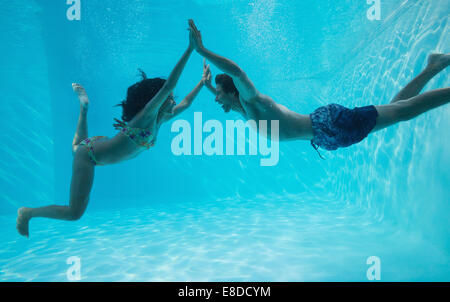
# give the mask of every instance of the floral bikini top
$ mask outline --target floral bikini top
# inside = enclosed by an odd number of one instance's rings
[[[123,121],[122,121],[115,118],[113,119],[117,122],[116,123],[112,125],[114,126],[116,130],[119,130],[126,135],[134,142],[139,146],[144,147],[148,149],[151,147],[153,147],[155,143],[155,139],[152,139],[149,143],[149,139],[152,137],[152,133],[149,130],[140,128],[134,128],[130,127]]]

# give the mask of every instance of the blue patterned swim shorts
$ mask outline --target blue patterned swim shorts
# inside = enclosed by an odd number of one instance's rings
[[[311,142],[314,148],[317,149],[316,145],[327,150],[335,150],[341,147],[347,147],[363,140],[371,131],[375,127],[378,114],[375,106],[355,107],[353,110],[337,104],[331,104],[317,108],[314,112],[310,114],[314,137]]]

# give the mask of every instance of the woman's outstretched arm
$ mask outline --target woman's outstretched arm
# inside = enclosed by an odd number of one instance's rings
[[[203,64],[203,77],[204,85],[215,95],[218,93],[211,83],[211,79],[212,77],[209,65],[206,65],[206,59],[204,59]]]
[[[194,49],[191,37],[190,42],[188,47],[170,74],[168,78],[163,86],[159,91],[153,98],[151,101],[149,101],[143,111],[147,117],[156,115],[159,111],[160,108],[170,94],[174,89],[188,60]]]
[[[189,94],[174,108],[173,115],[169,116],[168,120],[169,119],[173,119],[172,118],[178,115],[191,106],[192,103],[204,85],[203,81],[201,80]]]
[[[167,117],[165,121],[169,120],[178,115],[188,108],[190,107],[194,100],[197,96],[201,89],[205,86],[211,85],[210,80],[211,82],[211,75],[209,65],[206,65],[206,61],[204,59],[203,68],[203,75],[201,80],[200,81],[190,93],[174,108],[173,115]]]

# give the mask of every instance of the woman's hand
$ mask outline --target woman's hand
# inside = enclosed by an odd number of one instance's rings
[[[189,22],[190,39],[190,43],[192,43],[194,47],[194,49],[198,52],[204,48],[203,45],[201,36],[200,32],[196,27],[193,20],[191,19],[189,19],[188,24]]]
[[[206,64],[206,59],[204,59],[203,62],[203,71],[202,82],[204,85],[211,86],[211,77],[210,66]]]

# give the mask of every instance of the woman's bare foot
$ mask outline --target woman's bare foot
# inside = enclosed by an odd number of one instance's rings
[[[18,210],[18,215],[16,223],[16,227],[19,233],[24,236],[29,237],[29,220],[31,219],[30,210],[29,208],[23,207]]]
[[[446,54],[435,53],[428,55],[428,64],[427,68],[438,69],[436,70],[441,70],[445,68],[450,65],[450,54]]]
[[[72,86],[73,90],[77,95],[79,99],[82,109],[87,110],[89,105],[89,100],[87,94],[85,90],[81,85],[76,83],[72,83]]]

